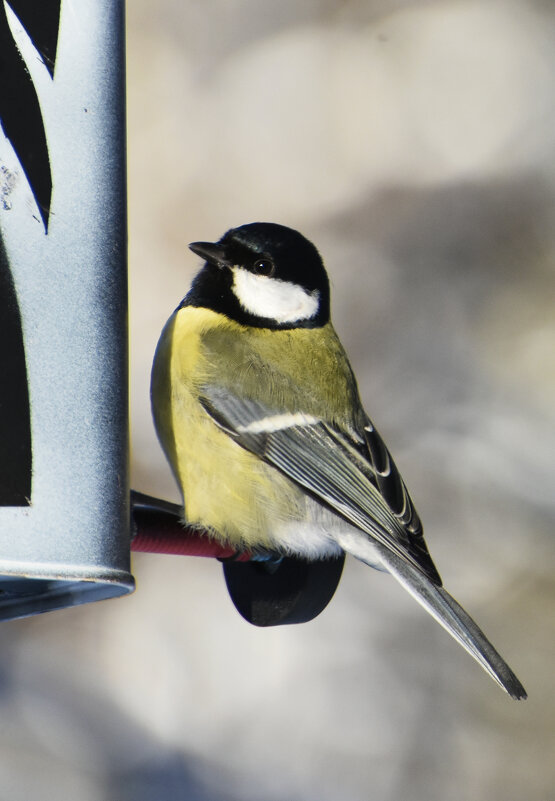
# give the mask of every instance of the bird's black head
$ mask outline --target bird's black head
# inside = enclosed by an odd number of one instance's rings
[[[329,322],[330,308],[329,282],[321,257],[313,244],[295,230],[278,224],[256,222],[229,230],[217,243],[195,242],[190,245],[191,250],[205,259],[205,265],[196,277],[188,294],[181,305],[206,307],[222,313],[242,324],[266,328],[288,329],[300,327],[319,327]]]

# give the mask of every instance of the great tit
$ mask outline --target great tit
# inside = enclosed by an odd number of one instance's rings
[[[158,436],[183,494],[186,523],[239,550],[273,554],[293,554],[314,561],[347,552],[368,565],[389,572],[480,664],[496,682],[516,700],[527,696],[516,676],[463,608],[446,592],[425,543],[421,521],[388,449],[363,409],[354,373],[330,320],[330,292],[327,274],[316,247],[297,231],[277,224],[256,222],[229,230],[217,243],[195,242],[188,247],[205,261],[189,291],[163,329],[154,358],[151,389],[153,414]]]

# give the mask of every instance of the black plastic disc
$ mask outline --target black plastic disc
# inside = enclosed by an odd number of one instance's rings
[[[294,557],[284,557],[279,564],[263,562],[243,562],[225,561],[223,567],[227,587],[232,600],[239,613],[249,622],[254,625],[263,627],[306,622],[316,617],[327,605],[333,596],[341,578],[345,555],[333,559],[310,562]]]

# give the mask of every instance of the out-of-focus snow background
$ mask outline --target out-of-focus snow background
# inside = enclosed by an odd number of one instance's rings
[[[509,700],[458,646],[390,579],[349,559],[339,590],[328,609],[310,625],[261,630],[248,626],[226,596],[220,564],[207,560],[141,555],[133,559],[138,592],[127,598],[2,625],[0,800],[151,801],[550,801],[555,798],[555,583],[555,274],[555,7],[551,2],[323,0],[260,2],[253,0],[133,0],[127,6],[132,457],[133,487],[172,499],[179,497],[154,436],[148,401],[149,369],[160,328],[186,291],[200,261],[186,249],[191,240],[216,239],[230,226],[265,219],[297,227],[318,245],[331,275],[334,321],[355,366],[365,404],[396,458],[425,524],[428,542],[446,585],[485,629],[530,691],[528,702]]]

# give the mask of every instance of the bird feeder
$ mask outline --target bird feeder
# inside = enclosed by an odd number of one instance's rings
[[[126,226],[125,219],[123,0],[82,0],[76,5],[53,0],[31,3],[19,0],[0,3],[0,335],[2,378],[0,385],[0,619],[7,619],[128,593],[135,586],[129,571],[129,495],[128,484]]]

